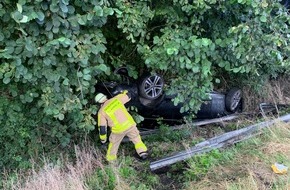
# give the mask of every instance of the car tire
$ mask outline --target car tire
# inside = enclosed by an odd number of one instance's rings
[[[158,98],[162,95],[163,92],[164,80],[162,76],[155,74],[153,75],[145,75],[140,79],[138,87],[139,95],[144,98],[150,100],[154,100]]]
[[[157,107],[164,99],[165,95],[164,97],[164,93],[163,95],[154,100],[149,100],[140,96],[139,95],[139,100],[142,105],[148,108],[153,109]]]
[[[225,100],[225,106],[227,111],[232,112],[236,112],[240,104],[242,97],[242,91],[238,88],[235,87],[235,88],[230,89],[226,95]]]

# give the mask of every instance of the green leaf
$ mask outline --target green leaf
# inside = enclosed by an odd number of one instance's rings
[[[19,22],[23,17],[23,15],[18,11],[14,11],[16,12],[11,13],[12,18],[18,23],[19,23]]]
[[[57,116],[59,120],[63,120],[64,118],[64,114],[60,113],[57,115]]]
[[[69,85],[69,81],[70,80],[66,79],[63,81],[63,85],[68,86]]]
[[[44,13],[42,11],[38,11],[40,12],[37,12],[38,17],[36,17],[40,20],[38,21],[43,21],[45,17]]]
[[[69,5],[69,0],[61,0],[62,3],[66,5]]]
[[[0,42],[4,40],[4,36],[2,32],[0,30]],[[0,50],[0,52],[1,52],[1,51]]]
[[[220,45],[222,42],[222,40],[220,39],[216,39],[215,43],[218,45]]]
[[[67,39],[65,37],[61,37],[59,38],[58,39],[59,42],[63,42]]]
[[[184,62],[184,56],[181,56],[179,59],[179,60],[181,63]]]
[[[188,58],[189,56],[190,58],[194,56],[194,55],[193,51],[187,51]]]
[[[201,47],[202,43],[200,39],[197,39],[193,41],[192,48]]]
[[[208,46],[210,44],[210,40],[206,38],[202,38],[202,45],[204,46]]]
[[[100,6],[96,6],[94,7],[95,15],[98,16],[102,17],[103,15],[103,10]]]
[[[222,61],[218,63],[219,67],[225,67],[226,63],[223,61]]]
[[[11,79],[9,77],[5,77],[3,80],[3,83],[6,84],[10,83]]]
[[[108,68],[105,64],[101,64],[97,66],[97,69],[103,71],[103,72],[107,72]]]
[[[175,48],[167,48],[167,50],[166,50],[168,55],[171,55],[175,53],[178,53],[178,50]]]
[[[215,80],[216,81],[214,82],[219,84],[221,82],[220,79],[216,78]]]
[[[25,47],[30,53],[33,49],[33,47],[30,41],[28,41],[25,46]]]
[[[269,7],[268,6],[269,4],[264,0],[263,0],[261,4],[263,8]]]
[[[239,68],[234,68],[233,71],[234,73],[238,73],[241,69],[241,67],[237,67]]]
[[[83,73],[81,72],[77,72],[77,77],[83,77]]]
[[[92,13],[88,13],[87,16],[87,20],[90,20],[88,21],[92,20],[94,15]]]
[[[158,36],[154,36],[153,38],[153,42],[154,44],[158,44],[160,42],[160,38]]]
[[[117,17],[122,15],[124,13],[120,10],[115,8],[113,8],[114,11],[117,15]]]
[[[43,61],[45,65],[50,65],[51,64],[51,60],[49,58],[45,57]]]
[[[186,67],[187,69],[191,69],[192,68],[192,64],[190,63],[186,63]]]
[[[66,4],[60,3],[60,7],[62,11],[62,12],[67,13],[68,12],[68,8]]]
[[[90,81],[91,79],[91,75],[87,74],[86,73],[83,77],[84,79]]]
[[[90,83],[86,81],[82,81],[82,85],[86,87],[89,87],[90,85]]]
[[[31,73],[28,73],[24,75],[24,79],[29,80],[33,78],[31,77],[33,77]]]
[[[50,9],[53,13],[57,13],[59,10],[59,6],[55,4],[51,4],[49,8],[50,8]]]
[[[18,3],[17,4],[16,3],[18,12],[22,13],[23,9],[22,10],[22,5]]]
[[[57,109],[53,109],[52,111],[54,115],[58,115],[59,114],[59,110]]]
[[[251,2],[252,6],[252,7],[256,8],[258,5],[259,4],[255,1],[253,1]]]
[[[197,66],[193,66],[192,69],[193,73],[198,73],[199,71],[199,67]]]
[[[85,68],[83,71],[83,72],[85,75],[90,73],[92,71],[88,68]]]
[[[109,8],[105,7],[103,10],[103,11],[106,16],[109,15],[110,15],[110,16],[114,14],[114,9],[113,8]]]
[[[260,17],[260,21],[263,22],[267,22],[267,18],[263,15]]]
[[[79,16],[78,19],[78,23],[81,25],[85,25],[86,23],[86,17],[82,16]]]

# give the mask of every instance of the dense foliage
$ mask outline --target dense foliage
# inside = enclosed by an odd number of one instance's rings
[[[278,2],[270,0],[202,0],[195,1],[185,0],[37,0],[20,0],[16,1],[2,0],[0,4],[0,81],[0,141],[2,145],[0,149],[0,167],[26,167],[30,157],[36,157],[45,152],[53,150],[57,147],[65,147],[71,142],[82,138],[96,127],[92,116],[98,108],[90,102],[95,92],[94,84],[98,81],[110,78],[113,69],[122,65],[127,65],[131,76],[136,77],[145,69],[166,75],[167,93],[177,93],[174,103],[189,102],[181,111],[192,109],[194,112],[199,108],[201,101],[216,83],[223,82],[222,76],[241,78],[239,82],[258,81],[286,72],[289,67],[289,28],[290,20],[286,10]]]

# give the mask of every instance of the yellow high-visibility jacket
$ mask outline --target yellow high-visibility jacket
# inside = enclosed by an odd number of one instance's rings
[[[133,126],[136,126],[136,123],[132,117],[128,112],[124,104],[131,100],[130,99],[126,94],[120,94],[106,101],[101,107],[98,113],[98,126],[107,126],[111,127],[111,131],[114,133],[121,133]]]

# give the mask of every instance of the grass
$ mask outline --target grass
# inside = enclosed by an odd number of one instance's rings
[[[147,164],[146,168],[149,168],[148,163],[143,163],[139,162],[131,156],[127,156],[121,151],[117,162],[107,163],[104,158],[104,151],[97,149],[93,146],[88,144],[87,146],[81,148],[76,146],[75,149],[75,155],[76,159],[72,162],[69,158],[61,158],[55,163],[50,162],[47,157],[39,167],[36,163],[30,171],[20,171],[10,174],[3,174],[4,178],[2,181],[2,189],[7,190],[67,190],[107,190],[111,189],[118,190],[136,189],[141,190],[154,189],[153,186],[159,182],[157,177],[154,175],[146,175],[146,170],[143,166]]]
[[[270,166],[276,162],[278,162],[290,167],[290,124],[279,123],[274,127],[266,130],[263,134],[222,150],[215,150],[206,154],[193,157],[192,159],[174,164],[163,173],[152,173],[149,169],[149,161],[145,162],[139,162],[132,156],[134,153],[134,146],[129,143],[123,143],[119,150],[119,157],[117,162],[110,164],[105,161],[104,156],[104,150],[101,150],[96,146],[89,143],[84,146],[74,146],[74,159],[69,156],[60,155],[57,162],[53,162],[47,157],[40,163],[34,163],[33,168],[25,171],[15,171],[12,173],[3,173],[0,183],[1,189],[8,190],[106,190],[161,190],[165,189],[204,190],[245,190],[266,190],[270,189],[277,190],[283,190],[290,189],[290,168],[287,174],[283,175],[274,174]],[[239,121],[230,124],[219,126],[193,127],[188,122],[183,130],[173,131],[167,125],[160,123],[160,133],[151,136],[143,140],[150,150],[153,158],[157,159],[192,146],[204,139],[209,138],[229,130],[234,130],[253,123],[253,121]],[[282,78],[279,83],[275,83],[270,82],[262,89],[260,94],[255,93],[249,88],[243,89],[245,99],[244,103],[247,110],[254,110],[258,107],[258,103],[264,102],[277,104],[282,103],[289,104],[290,100],[290,83],[289,78]]]
[[[11,176],[6,176],[6,182],[3,186],[3,189],[12,190],[17,189],[28,190],[51,189],[57,190],[66,189],[77,189],[81,190],[83,189],[87,189],[85,183],[86,177],[90,176],[96,168],[101,168],[101,163],[100,158],[96,157],[95,150],[86,148],[81,150],[79,147],[75,147],[76,160],[75,164],[67,161],[66,159],[62,158],[56,163],[52,163],[45,159],[41,167],[34,163],[34,167],[28,171],[20,171],[15,174]]]
[[[17,190],[51,189],[58,190],[108,190],[119,190],[175,189],[184,189],[188,190],[193,189],[199,190],[222,189],[232,190],[247,189],[251,190],[262,189],[290,189],[290,173],[283,175],[274,174],[270,166],[276,162],[278,162],[290,167],[290,125],[280,123],[275,127],[268,129],[264,134],[223,150],[215,150],[209,153],[197,156],[183,163],[177,163],[164,173],[158,174],[151,173],[149,170],[149,162],[140,162],[132,157],[133,150],[130,144],[125,144],[121,146],[118,162],[110,164],[106,163],[103,157],[103,152],[89,145],[85,148],[75,147],[76,160],[71,162],[64,158],[60,159],[58,163],[51,164],[48,159],[44,160],[44,166],[36,166],[29,171],[21,172],[17,172],[6,176],[2,189]],[[151,149],[155,146],[163,148],[152,152],[160,156],[162,151],[168,152],[177,150],[184,146],[185,140],[180,144],[183,137],[188,137],[187,131],[177,139],[172,139],[162,143],[161,140],[167,138],[165,134],[158,144],[158,140],[154,143],[146,142]]]
[[[269,130],[263,135],[249,140],[227,150],[226,150],[225,154],[229,154],[232,156],[227,160],[220,159],[218,164],[213,167],[211,167],[201,180],[192,182],[189,183],[186,189],[195,189],[199,190],[206,189],[208,190],[213,189],[240,190],[245,189],[253,190],[268,189],[278,189],[276,190],[290,189],[290,177],[289,172],[285,175],[274,174],[270,166],[276,162],[282,163],[289,167],[290,165],[290,124],[278,124],[276,127]]]
[[[290,77],[288,76],[283,76],[285,77],[280,77],[274,80],[274,79],[265,82],[265,85],[258,89],[255,89],[251,86],[246,86],[242,89],[243,93],[244,107],[244,111],[248,111],[253,112],[253,111],[258,109],[260,103],[283,104],[289,104],[290,102]]]

